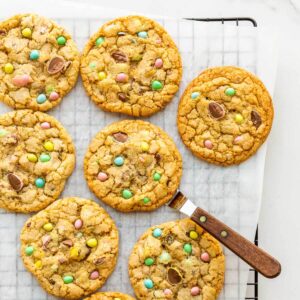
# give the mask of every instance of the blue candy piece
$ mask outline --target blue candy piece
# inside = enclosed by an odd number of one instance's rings
[[[145,39],[148,38],[148,33],[145,31],[140,31],[142,32],[138,32],[138,37]]]
[[[117,166],[122,166],[124,163],[124,158],[121,156],[119,156],[114,159],[114,164]]]
[[[38,59],[40,55],[38,50],[32,50],[30,53],[30,59],[33,60],[37,60]]]
[[[161,236],[162,232],[162,230],[160,228],[156,228],[154,229],[152,235],[153,233],[153,236],[157,238]]]
[[[148,289],[152,289],[154,285],[152,280],[150,279],[145,279],[144,282],[144,286]]]
[[[46,95],[44,94],[39,94],[37,98],[36,99],[37,103],[41,104],[45,102],[47,99]]]
[[[194,92],[191,94],[191,98],[194,99],[195,99],[200,96],[200,93],[198,92]]]

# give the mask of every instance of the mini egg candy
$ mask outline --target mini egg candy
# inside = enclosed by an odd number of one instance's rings
[[[147,257],[144,261],[144,263],[146,266],[150,266],[154,264],[154,259],[150,257],[148,259]]]
[[[95,271],[91,272],[90,277],[91,280],[95,280],[99,278],[99,273],[96,269]]]
[[[205,253],[202,253],[200,257],[203,262],[209,262],[210,261],[210,257],[208,253],[207,252],[203,252]]]
[[[152,235],[154,235],[152,236],[157,238],[161,236],[162,234],[162,230],[159,228],[155,228],[153,231]]]
[[[32,30],[31,29],[27,27],[28,28],[24,28],[22,31],[22,36],[26,38],[31,38],[32,34]]]
[[[161,58],[157,58],[155,61],[154,66],[157,68],[161,68],[163,65],[163,60]]]
[[[164,251],[163,251],[161,255],[159,257],[159,259],[158,259],[160,263],[165,264],[169,264],[171,260],[172,259],[170,254],[168,252]]]
[[[196,240],[198,237],[198,233],[195,231],[190,231],[189,234],[190,238]]]
[[[244,119],[242,115],[238,113],[238,114],[235,115],[234,119],[237,124],[241,124],[242,123]]]
[[[99,37],[96,41],[95,43],[97,47],[98,46],[104,43],[105,39],[104,37]]]
[[[243,140],[242,136],[238,136],[234,138],[234,143],[236,144],[242,141]]]
[[[64,275],[63,280],[65,284],[69,284],[73,282],[74,280],[73,276],[69,275],[66,276],[65,277]]]
[[[137,36],[138,34],[138,37],[145,39],[148,38],[148,33],[145,31],[140,31],[142,32],[138,32]]]
[[[143,142],[142,141],[141,146],[142,151],[146,151],[144,152],[148,151],[150,146],[149,145],[147,142]]]
[[[144,286],[148,289],[152,289],[154,285],[152,280],[150,279],[145,279],[144,282]]]
[[[48,122],[44,122],[40,124],[41,128],[44,129],[50,129],[51,127],[50,123]]]
[[[40,56],[40,54],[38,50],[32,50],[30,53],[30,57],[29,55],[30,60],[37,60]]]
[[[124,158],[121,156],[117,156],[114,160],[114,164],[117,166],[122,166],[124,163]]]
[[[163,84],[159,81],[158,80],[154,80],[153,82],[152,80],[151,86],[152,90],[159,90],[163,88]]]
[[[31,256],[33,254],[34,250],[35,250],[33,246],[27,246],[25,249],[25,253],[27,256]]]
[[[98,78],[100,81],[104,80],[107,76],[105,72],[102,71],[98,73]]]
[[[41,188],[43,188],[45,185],[45,180],[42,178],[37,178],[35,181],[35,183],[36,187]]]
[[[66,43],[66,38],[63,36],[59,36],[57,39],[57,44],[61,46],[65,45]]]
[[[173,295],[172,294],[172,291],[169,289],[165,289],[164,291],[164,295],[169,296]]]
[[[43,162],[47,162],[51,160],[51,156],[50,155],[46,153],[42,153],[39,158],[40,161]]]
[[[225,94],[228,96],[234,96],[236,92],[234,88],[229,87],[229,89],[228,87],[225,91]]]
[[[45,94],[39,94],[36,99],[36,101],[38,104],[42,104],[42,103],[46,102],[47,98]]]
[[[204,143],[205,148],[210,149],[214,148],[213,147],[213,143],[209,140],[205,140]]]
[[[54,144],[50,141],[46,141],[43,145],[43,146],[45,149],[45,150],[49,151],[53,151],[54,149]]]
[[[12,77],[12,82],[15,86],[22,87],[23,87],[27,85],[32,82],[32,78],[27,74],[22,74],[24,75],[16,75],[13,79]]]
[[[43,225],[43,229],[49,232],[53,230],[53,225],[51,223],[47,223]]]
[[[77,229],[80,229],[83,225],[83,221],[81,219],[77,219],[74,223],[74,227]]]
[[[27,154],[27,157],[28,161],[32,162],[36,163],[34,162],[37,162],[38,159],[36,155],[32,153],[28,153],[30,154]]]
[[[74,259],[78,258],[79,254],[79,252],[78,248],[75,247],[71,247],[70,249],[69,256],[70,254],[70,258]]]
[[[100,182],[104,182],[108,179],[108,175],[104,172],[99,172],[97,176],[98,180],[102,181]]]
[[[184,244],[183,248],[186,253],[190,254],[192,252],[192,248],[191,244]]]
[[[153,176],[154,181],[159,181],[161,178],[161,174],[157,172],[155,172]]]
[[[34,263],[34,264],[37,269],[41,269],[42,267],[42,262],[43,261],[39,260]]]
[[[117,73],[116,80],[117,82],[121,82],[123,83],[128,81],[128,77],[127,74],[123,73],[119,73],[118,75]]]
[[[49,96],[49,100],[51,101],[55,101],[55,100],[59,99],[59,94],[57,92],[53,91],[52,91]]]
[[[10,63],[6,63],[4,66],[4,72],[7,74],[12,74],[14,70],[14,68],[12,64]]]
[[[191,294],[192,296],[196,296],[200,294],[201,291],[199,287],[197,286],[193,287],[191,289]]]
[[[86,245],[92,248],[96,247],[98,243],[97,239],[93,238],[92,238],[88,240],[87,240],[86,244],[88,244]]]
[[[143,198],[143,203],[146,204],[150,202],[150,198],[146,197]]]
[[[122,192],[122,197],[125,199],[130,199],[133,195],[131,191],[127,189],[124,189]]]
[[[195,99],[199,97],[200,95],[200,93],[198,92],[193,92],[191,95],[191,99]]]

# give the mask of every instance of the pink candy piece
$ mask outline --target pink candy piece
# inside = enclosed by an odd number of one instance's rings
[[[202,253],[200,257],[203,262],[209,262],[210,261],[210,257],[208,253],[207,252],[203,252],[205,253]]]
[[[49,96],[49,100],[53,101],[58,99],[59,98],[59,94],[57,92],[53,91],[54,92],[51,92]]]
[[[157,39],[156,42],[157,44],[161,44],[162,40],[161,42],[161,39]]]
[[[165,289],[164,291],[164,295],[169,296],[173,295],[172,294],[172,291],[169,289]]]
[[[99,276],[99,272],[97,271],[93,271],[90,275],[90,279],[93,280],[97,279]]]
[[[238,142],[242,141],[242,136],[238,136],[234,139],[234,143],[238,143]]]
[[[163,65],[163,60],[161,58],[157,58],[155,61],[154,66],[157,68],[161,68]]]
[[[209,149],[212,149],[213,147],[213,145],[211,141],[209,140],[205,140],[204,142],[204,146]]]
[[[124,73],[119,73],[116,77],[116,81],[121,82],[126,82],[128,78],[126,74]]]
[[[74,226],[76,229],[80,229],[82,227],[83,223],[81,219],[77,219],[74,224]]]
[[[196,296],[200,294],[201,291],[199,287],[195,286],[196,287],[192,287],[191,290],[191,294],[192,296]]]
[[[106,181],[108,179],[108,175],[107,174],[103,172],[99,172],[97,176],[98,179],[102,182]]]
[[[51,126],[49,122],[44,122],[40,124],[41,128],[43,129],[47,129],[51,128]]]
[[[19,75],[15,76],[12,80],[13,84],[19,87],[23,87],[27,85],[27,84],[32,82],[32,80],[30,76],[26,74],[22,75]]]

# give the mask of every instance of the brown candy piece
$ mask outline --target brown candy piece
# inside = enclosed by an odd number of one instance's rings
[[[105,257],[102,257],[95,259],[94,262],[95,265],[100,265],[104,263],[105,259]]]
[[[225,111],[223,107],[219,104],[215,102],[210,102],[208,107],[209,109],[209,111],[212,117],[216,119],[220,119],[224,117],[225,113]]]
[[[122,101],[126,101],[127,99],[127,97],[125,93],[118,93],[118,98]]]
[[[60,72],[65,69],[65,60],[60,56],[55,56],[57,57],[53,57],[48,63],[47,69],[48,73],[52,75]]]
[[[19,191],[23,188],[23,183],[21,179],[16,175],[12,173],[7,174],[8,180],[10,184],[14,190]]]
[[[259,113],[255,111],[251,111],[251,120],[253,124],[256,128],[257,130],[262,123],[261,117],[260,117]]]
[[[118,50],[116,51],[114,51],[111,55],[117,63],[118,62],[127,62],[128,59],[127,59],[126,55],[122,52]]]
[[[122,132],[118,132],[113,134],[114,139],[118,141],[119,142],[123,143],[127,141],[128,137],[128,135],[126,133]]]
[[[175,285],[180,283],[182,279],[182,277],[178,270],[174,268],[169,268],[167,271],[167,278],[168,282],[172,285]]]

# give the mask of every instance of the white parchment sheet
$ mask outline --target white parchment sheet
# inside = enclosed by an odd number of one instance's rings
[[[165,110],[147,119],[153,123],[164,128],[175,141],[183,157],[183,176],[180,189],[193,201],[251,240],[254,238],[260,207],[266,149],[265,144],[255,156],[239,166],[223,168],[208,164],[194,157],[181,141],[176,129],[176,117],[179,98],[189,82],[208,66],[227,65],[238,65],[256,73],[265,83],[272,95],[276,70],[276,56],[273,37],[259,29],[248,26],[225,25],[159,17],[155,19],[166,28],[178,45],[183,61],[183,80],[177,95]],[[150,226],[183,217],[166,206],[150,213],[119,213],[101,202],[89,191],[83,175],[83,157],[92,137],[107,124],[127,117],[102,111],[86,96],[80,79],[76,86],[57,108],[49,112],[63,124],[71,135],[76,146],[76,169],[70,178],[62,196],[79,196],[93,199],[109,212],[117,224],[120,234],[120,253],[118,263],[114,272],[102,289],[120,291],[133,294],[127,272],[128,257],[134,244],[140,235]],[[32,300],[55,299],[44,292],[33,277],[24,268],[19,255],[19,232],[28,215],[8,213],[0,210],[0,300]],[[95,32],[106,20],[127,14],[98,7],[90,7],[82,17],[80,5],[68,6],[62,1],[60,10],[57,2],[54,13],[52,6],[44,7],[35,4],[23,11],[36,12],[52,18],[69,30],[81,50],[91,34]],[[226,278],[224,288],[219,298],[221,300],[240,300],[245,298],[249,267],[229,251],[225,249],[226,259]],[[8,2],[7,9],[0,9],[0,18],[7,18],[6,12],[13,13],[22,12],[23,7],[11,7]],[[0,104],[0,113],[11,111],[6,105]]]

